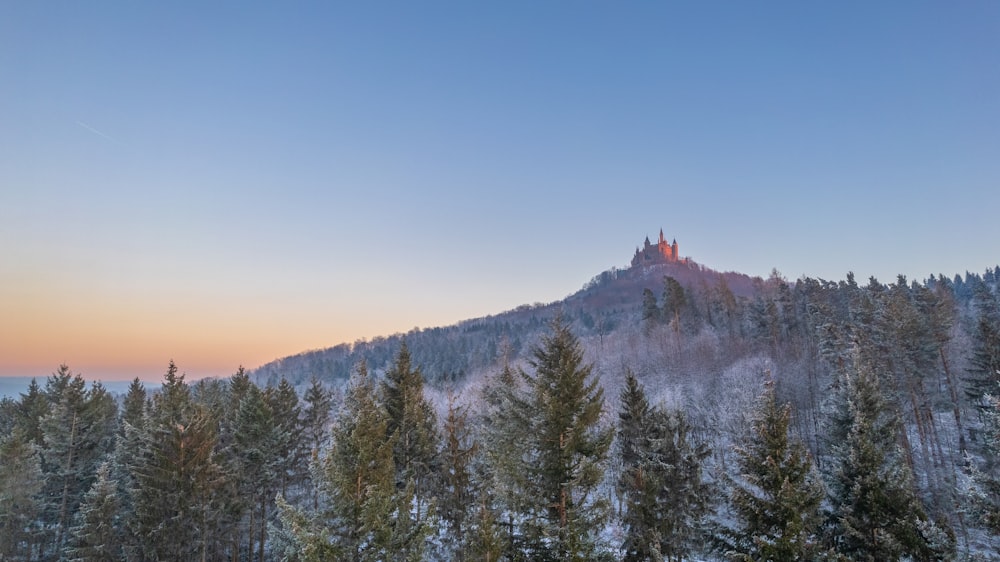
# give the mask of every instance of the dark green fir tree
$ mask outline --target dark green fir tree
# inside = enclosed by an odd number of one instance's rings
[[[43,507],[41,496],[44,481],[38,449],[27,431],[16,427],[13,432],[6,436],[0,436],[0,463],[0,560],[30,560],[38,542],[40,529],[40,515]]]
[[[835,433],[841,435],[840,440],[834,442],[835,466],[830,485],[830,502],[833,508],[833,527],[837,550],[849,559],[869,562],[897,560],[909,557],[920,560],[932,560],[945,553],[937,551],[930,538],[940,534],[928,520],[923,507],[914,490],[913,477],[899,444],[900,420],[884,395],[878,375],[855,353],[854,367],[845,378],[839,419],[834,419]]]
[[[608,512],[608,502],[595,494],[602,479],[614,428],[602,427],[601,418],[604,407],[603,391],[593,373],[593,366],[584,361],[583,350],[568,325],[558,319],[552,323],[550,334],[543,336],[541,344],[533,349],[533,357],[528,361],[534,373],[521,372],[526,384],[530,430],[522,437],[526,448],[521,456],[527,487],[527,497],[532,499],[528,513],[524,514],[525,555],[534,560],[582,561],[595,559],[602,550],[597,531],[604,525]]]
[[[105,463],[98,468],[96,479],[90,489],[85,495],[75,519],[75,524],[71,530],[70,547],[67,551],[69,559],[74,562],[117,562],[123,559],[124,554],[120,520],[120,504],[115,483],[111,479],[111,464]]]
[[[711,503],[712,489],[702,478],[702,464],[710,452],[706,446],[692,441],[690,428],[683,414],[649,406],[645,392],[632,373],[628,371],[621,395],[618,434],[622,468],[618,483],[618,491],[624,502],[622,518],[626,536],[622,546],[623,562],[658,561],[679,561],[685,559],[696,546],[705,542],[702,533],[702,520],[708,513]]]
[[[751,428],[744,445],[736,447],[739,473],[735,480],[730,502],[739,524],[725,535],[729,544],[727,555],[732,560],[749,562],[760,560],[789,561],[817,559],[823,554],[818,532],[821,521],[820,507],[825,492],[804,444],[789,437],[791,405],[778,403],[773,382],[769,380],[755,412]]]

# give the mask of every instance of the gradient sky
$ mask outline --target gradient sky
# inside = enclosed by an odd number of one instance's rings
[[[775,267],[788,278],[911,277],[984,270],[1000,261],[1000,2],[977,2],[264,2],[5,2],[0,5],[0,375],[49,375],[61,362],[91,378],[160,378],[171,358],[192,377],[225,374],[297,352],[495,313],[526,303],[560,300],[606,268],[627,265],[637,244],[662,229],[687,255],[710,267],[765,276]]]

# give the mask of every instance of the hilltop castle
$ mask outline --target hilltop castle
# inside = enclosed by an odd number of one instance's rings
[[[632,267],[665,263],[685,262],[688,260],[679,258],[678,245],[675,238],[670,245],[666,241],[662,229],[660,229],[658,244],[652,244],[647,236],[642,248],[637,248],[634,256],[631,262]]]

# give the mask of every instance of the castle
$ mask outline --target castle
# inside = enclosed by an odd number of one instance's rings
[[[661,228],[657,245],[652,244],[647,235],[643,248],[637,248],[634,256],[631,262],[632,267],[643,265],[650,265],[662,263],[686,262],[688,260],[679,258],[678,245],[675,238],[671,244],[666,243],[662,229]]]

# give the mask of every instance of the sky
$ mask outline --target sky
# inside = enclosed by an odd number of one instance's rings
[[[677,238],[681,253],[717,270],[839,280],[852,270],[859,279],[979,272],[1000,262],[1000,2],[958,2],[439,2],[0,2],[0,376],[46,376],[63,363],[90,378],[158,380],[172,358],[189,377],[222,376],[298,352],[497,313],[525,304],[563,299],[605,269],[625,266],[645,236]]]

